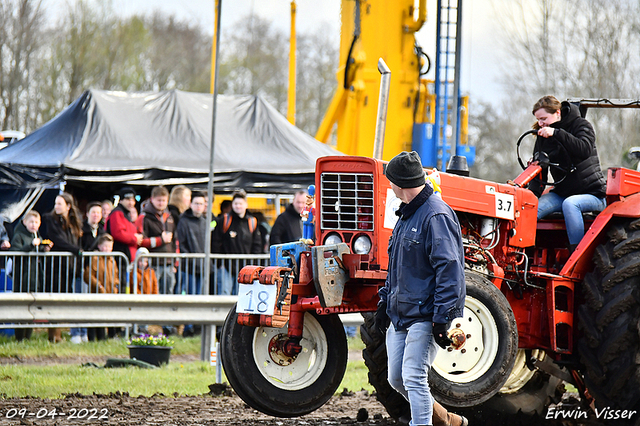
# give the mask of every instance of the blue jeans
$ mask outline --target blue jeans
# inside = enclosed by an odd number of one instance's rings
[[[166,265],[164,266],[154,266],[153,268],[156,274],[158,280],[159,294],[173,294],[176,281],[176,279],[173,265]]]
[[[433,338],[431,321],[413,323],[407,330],[395,330],[393,324],[388,329],[386,335],[386,343],[388,359],[388,378],[389,384],[409,401],[412,419],[409,425],[431,425],[434,400],[431,395],[428,380],[428,374],[437,353],[438,347]]]
[[[202,281],[202,277],[200,275],[188,274],[187,272],[181,271],[179,277],[178,283],[175,288],[175,294],[182,294],[197,295],[201,294]]]
[[[74,282],[74,293],[85,293],[83,294],[89,293],[89,286],[80,278],[76,278]],[[70,337],[79,336],[88,336],[87,328],[70,328]]]
[[[577,245],[584,236],[584,221],[582,215],[583,212],[598,212],[603,210],[606,206],[606,199],[597,197],[590,194],[580,194],[571,196],[564,198],[558,195],[553,192],[549,192],[541,196],[539,200],[537,218],[541,219],[554,212],[562,212],[564,216],[569,242],[572,245]]]
[[[217,269],[216,280],[216,294],[221,295],[237,295],[238,291],[238,284],[233,275],[228,269],[223,266]]]

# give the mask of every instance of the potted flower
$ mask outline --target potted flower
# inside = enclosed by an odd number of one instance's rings
[[[127,343],[130,358],[139,360],[158,366],[169,363],[170,353],[173,347],[174,341],[168,339],[165,335],[161,334],[157,336],[149,335],[146,334],[130,339]]]

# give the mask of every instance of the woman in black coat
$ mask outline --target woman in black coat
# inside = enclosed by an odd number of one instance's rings
[[[595,132],[591,124],[581,116],[578,107],[565,101],[561,103],[553,96],[546,96],[537,101],[532,111],[537,121],[534,126],[538,135],[534,148],[534,159],[541,158],[543,152],[549,157],[550,163],[558,164],[560,168],[552,166],[542,171],[541,179],[533,180],[528,187],[540,198],[538,208],[538,220],[554,212],[563,212],[571,249],[575,248],[584,235],[584,222],[582,216],[582,212],[601,211],[606,207],[606,183],[600,165],[595,142]],[[551,191],[541,196],[542,191],[547,183],[548,172],[552,173],[555,183]]]
[[[81,280],[77,283],[81,285],[82,263],[82,252],[80,240],[82,233],[82,218],[72,196],[67,193],[62,193],[56,197],[53,210],[43,216],[43,224],[42,235],[53,242],[51,252],[70,252],[76,256],[70,257],[53,257],[47,264],[47,270],[52,274],[46,277],[45,292],[62,293],[72,293],[76,284],[76,280]],[[60,329],[49,329],[49,339],[54,342],[61,340]],[[72,336],[75,331],[81,329],[72,329]],[[83,336],[87,331],[81,331]]]
[[[81,256],[82,252],[80,240],[82,233],[82,225],[81,216],[72,196],[67,193],[62,193],[56,197],[54,209],[43,216],[43,224],[42,235],[53,242],[52,252],[72,252],[77,257],[55,259],[52,271],[53,273],[52,279],[48,279],[45,288],[45,292],[64,293],[73,292],[73,278],[81,276]]]

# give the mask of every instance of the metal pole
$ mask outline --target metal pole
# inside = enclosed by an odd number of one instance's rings
[[[460,81],[462,30],[462,4],[463,0],[458,0],[457,10],[456,25],[455,53],[454,72],[454,81],[452,99],[452,105],[451,126],[452,130],[451,145],[451,154],[450,158],[457,154],[457,145],[460,143],[458,131],[458,122],[460,103]]]
[[[379,98],[377,119],[375,133],[374,148],[373,157],[377,159],[382,159],[383,155],[384,140],[386,125],[386,120],[389,98],[391,72],[384,60],[381,57],[378,62],[378,70],[381,74],[381,78]]]
[[[289,78],[287,119],[291,124],[295,125],[296,99],[296,46],[297,42],[296,37],[296,5],[295,0],[291,1],[291,27],[290,42],[289,65]]]
[[[217,28],[219,27],[214,27],[214,33],[212,39],[212,47],[211,68],[210,89],[210,93],[214,94],[215,86],[215,80],[216,74],[214,71],[217,60],[217,44],[216,39],[218,31]],[[216,25],[218,13],[218,0],[214,1],[214,26]]]
[[[214,185],[214,159],[215,137],[217,106],[218,79],[219,59],[219,53],[221,26],[221,18],[222,0],[217,0],[217,10],[215,28],[216,43],[215,65],[212,71],[214,74],[214,85],[212,96],[212,123],[211,140],[209,169],[207,193],[209,204],[207,208],[206,223],[209,224],[212,222],[212,213]],[[210,274],[208,272],[211,261],[211,232],[210,228],[205,234],[205,269],[203,287],[203,294],[210,294]],[[201,357],[202,362],[208,360],[212,345],[210,338],[209,326],[204,326],[202,334]]]

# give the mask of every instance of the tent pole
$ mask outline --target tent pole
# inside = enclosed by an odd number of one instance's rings
[[[213,216],[212,214],[214,186],[214,154],[218,88],[219,75],[218,71],[219,67],[219,53],[221,26],[220,24],[221,16],[222,0],[218,0],[213,4],[217,4],[215,31],[216,40],[215,47],[215,66],[212,71],[214,74],[214,80],[212,96],[213,97],[211,142],[209,171],[207,193],[209,204],[206,215],[208,225],[212,223]],[[205,268],[203,290],[203,294],[210,294],[211,283],[210,282],[210,274],[206,272],[211,264],[211,232],[205,232]],[[216,335],[208,330],[211,326],[203,327],[201,351],[201,360],[206,361],[210,360],[211,349],[216,343],[211,341],[211,335]],[[216,370],[221,363],[218,362]]]

